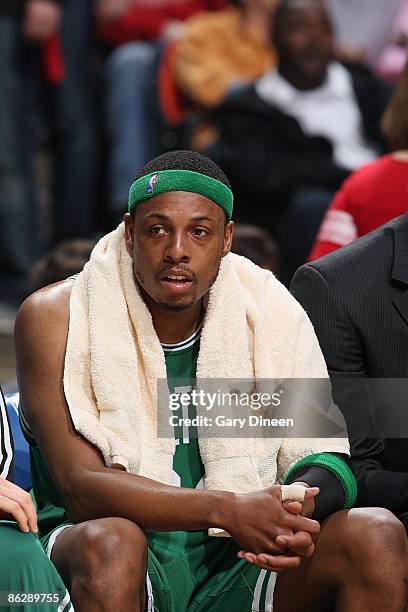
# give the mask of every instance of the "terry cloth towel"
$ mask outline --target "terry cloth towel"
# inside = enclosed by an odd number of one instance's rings
[[[90,260],[74,282],[70,303],[70,320],[64,371],[64,391],[75,428],[102,452],[106,465],[122,464],[129,472],[173,485],[173,459],[175,444],[173,437],[164,438],[157,435],[157,379],[166,379],[165,357],[148,310],[138,291],[133,275],[132,260],[125,246],[123,223],[116,230],[102,238],[93,250]],[[197,379],[327,378],[328,374],[318,342],[306,313],[272,273],[237,255],[229,254],[222,260],[217,279],[210,291],[203,324],[197,366]],[[349,453],[348,440],[343,438],[307,438],[301,439],[204,437],[199,435],[199,447],[205,470],[204,485],[207,489],[249,492],[270,486],[281,480],[295,463],[306,456],[322,452]],[[307,412],[307,405],[298,408]]]

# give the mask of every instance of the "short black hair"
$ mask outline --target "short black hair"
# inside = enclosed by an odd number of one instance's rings
[[[231,189],[231,186],[228,179],[219,166],[207,157],[199,153],[188,150],[177,150],[167,152],[153,159],[143,166],[136,175],[135,180],[153,172],[167,170],[188,170],[200,173],[215,179],[221,182]]]
[[[273,13],[273,17],[272,26],[274,33],[279,32],[282,28],[285,19],[288,14],[296,3],[300,0],[280,0]],[[319,6],[327,13],[323,0],[309,0],[309,3]]]

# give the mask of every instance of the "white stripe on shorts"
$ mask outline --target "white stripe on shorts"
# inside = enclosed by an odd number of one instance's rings
[[[267,574],[266,570],[262,569],[259,574],[255,588],[253,600],[251,608],[252,612],[259,612],[260,599],[263,583],[265,579]]]
[[[267,587],[265,601],[265,612],[273,612],[273,605],[274,593],[277,577],[277,573],[271,571]]]
[[[260,612],[260,600],[265,580],[267,580],[267,587],[265,597],[265,612],[273,612],[273,603],[274,591],[277,578],[277,573],[265,570],[261,570],[259,574],[257,582],[255,588],[251,610],[253,612]]]
[[[147,605],[147,612],[154,612],[154,600],[152,586],[148,573],[146,575],[146,583],[148,600]]]
[[[69,603],[70,601],[70,596],[67,590],[66,593],[64,597],[59,605],[57,609],[57,612],[63,612],[63,611]]]
[[[75,525],[64,525],[60,527],[55,529],[52,533],[48,542],[46,550],[46,553],[49,559],[51,559],[52,550],[57,538],[64,530],[74,526]]]

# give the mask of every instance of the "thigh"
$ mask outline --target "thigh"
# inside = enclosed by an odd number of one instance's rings
[[[53,565],[46,555],[37,536],[31,533],[22,533],[15,522],[8,521],[0,521],[0,591],[16,592],[25,593],[26,602],[20,607],[26,611],[38,609],[27,595],[35,593],[49,595],[48,599],[60,603],[60,611],[64,612],[70,608],[71,604],[68,593],[61,579]],[[41,607],[44,612],[58,609],[58,605],[44,602]],[[11,610],[17,610],[14,606]]]
[[[334,519],[330,524],[323,525],[319,536],[315,539],[316,549],[312,558],[304,559],[298,568],[281,573],[278,577],[274,597],[273,612],[291,612],[295,609],[299,612],[309,612],[310,610],[331,612],[334,608],[336,594],[338,587],[335,576],[336,568],[336,553],[335,549],[336,527],[338,520]]]
[[[348,590],[350,600],[357,602],[356,592],[360,600],[368,602],[367,609],[383,609],[379,602],[380,598],[388,600],[394,596],[395,601],[405,589],[407,553],[406,535],[403,526],[393,514],[382,508],[354,508],[333,513],[322,525],[321,531],[316,540],[316,550],[312,557],[304,560],[297,569],[282,573],[278,578],[274,602],[274,612],[310,612],[331,612]],[[397,604],[390,604],[390,610],[398,608]],[[350,592],[355,595],[350,598]],[[350,609],[344,606],[340,609]]]

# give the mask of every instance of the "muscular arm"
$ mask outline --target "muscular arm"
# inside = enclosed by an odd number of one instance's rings
[[[216,492],[203,495],[201,491],[180,490],[106,467],[98,450],[77,433],[74,429],[63,393],[63,372],[65,348],[68,329],[68,311],[71,280],[31,296],[20,310],[16,322],[15,335],[18,375],[22,408],[68,512],[72,519],[79,521],[106,516],[121,516],[129,518],[145,529],[181,529],[180,518],[185,529],[200,529],[208,527],[218,518],[216,508],[221,500]],[[190,512],[180,517],[180,502],[188,504]],[[157,495],[157,503],[151,504],[151,494]]]
[[[68,329],[69,300],[72,281],[65,281],[34,294],[21,307],[16,320],[15,334],[17,365],[22,408],[29,422],[52,477],[60,493],[69,516],[76,522],[110,516],[127,518],[146,530],[195,530],[217,527],[224,529],[248,550],[262,551],[270,548],[270,544],[279,533],[304,529],[310,533],[318,531],[318,524],[303,517],[292,515],[283,508],[278,498],[278,487],[248,495],[237,495],[226,492],[196,490],[167,486],[151,480],[106,467],[99,452],[74,430],[64,397],[62,380],[65,349]]]

